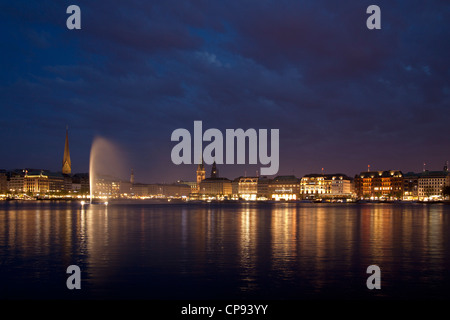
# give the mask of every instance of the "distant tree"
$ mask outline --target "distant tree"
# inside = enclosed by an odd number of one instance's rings
[[[442,190],[442,193],[445,198],[450,197],[450,186],[444,186]]]

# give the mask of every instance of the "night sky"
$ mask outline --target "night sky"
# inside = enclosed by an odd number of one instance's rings
[[[101,136],[117,145],[124,169],[115,175],[127,178],[132,167],[138,182],[171,182],[179,179],[195,180],[196,165],[174,165],[171,161],[171,132],[178,128],[185,128],[192,132],[194,119],[203,121],[203,129],[280,129],[280,175],[294,174],[299,177],[309,173],[344,173],[350,176],[366,170],[369,163],[372,170],[396,170],[421,172],[424,161],[430,170],[441,170],[446,160],[450,160],[450,5],[448,1],[267,1],[263,0],[193,1],[48,1],[2,1],[0,8],[1,43],[0,58],[0,169],[37,168],[61,171],[66,125],[68,125],[73,172],[88,172],[90,149],[95,136]],[[253,175],[262,165],[220,165],[218,173],[231,179],[244,174]],[[381,30],[370,30],[366,28],[367,6],[375,4],[381,8]],[[66,8],[74,3],[81,8],[81,30],[68,30]]]

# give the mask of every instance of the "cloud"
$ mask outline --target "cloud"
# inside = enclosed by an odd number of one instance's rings
[[[438,159],[445,156],[437,144],[429,143],[435,136],[448,137],[450,130],[444,121],[449,115],[450,64],[448,60],[450,28],[448,4],[437,1],[424,2],[415,1],[379,1],[382,12],[382,30],[370,31],[365,27],[367,1],[356,2],[344,1],[164,1],[160,2],[126,1],[93,2],[80,0],[78,4],[82,11],[82,30],[72,32],[65,28],[67,3],[46,1],[9,2],[0,15],[7,28],[17,32],[4,34],[5,49],[2,53],[1,97],[3,134],[12,137],[9,132],[21,132],[9,141],[2,141],[0,147],[10,148],[27,140],[27,136],[42,134],[54,138],[68,123],[79,138],[80,150],[88,150],[95,134],[107,136],[128,148],[147,180],[174,179],[191,173],[192,168],[173,166],[164,174],[170,155],[170,133],[178,127],[191,128],[194,120],[203,120],[205,127],[228,128],[280,128],[282,162],[300,174],[315,163],[310,157],[326,162],[347,157],[339,151],[349,153],[355,160],[341,161],[343,172],[366,166],[366,157],[388,164],[385,157],[396,152],[402,143]],[[87,163],[86,154],[74,155],[73,163]],[[3,166],[13,166],[15,158],[11,156]],[[27,125],[27,134],[20,131],[19,123]],[[229,168],[229,175],[235,175],[239,169]],[[405,166],[414,161],[404,157]],[[60,159],[52,163],[58,170]],[[426,144],[416,148],[415,142]]]

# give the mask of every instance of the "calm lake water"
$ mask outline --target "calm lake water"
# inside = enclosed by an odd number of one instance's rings
[[[0,299],[286,299],[450,299],[450,205],[442,204],[266,204],[248,203],[187,204],[111,203],[107,206],[97,205],[82,206],[77,202],[10,202],[0,203]],[[67,275],[66,270],[69,265],[78,265],[81,270],[81,290],[69,290],[66,286]],[[378,265],[381,270],[381,290],[369,290],[366,286],[367,275],[366,270],[369,265]]]

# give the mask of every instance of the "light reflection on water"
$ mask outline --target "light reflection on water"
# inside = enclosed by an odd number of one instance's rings
[[[450,298],[446,289],[450,283],[449,220],[450,209],[449,205],[393,204],[288,204],[265,205],[248,203],[197,205],[175,204],[130,204],[90,205],[82,207],[77,203],[23,202],[0,203],[0,298],[72,298],[99,299],[118,298],[141,299],[214,299],[223,298],[306,299],[335,298],[339,299],[382,298],[396,299],[409,298]],[[82,289],[76,292],[66,289],[66,267],[73,263],[82,269]],[[373,264],[380,266],[382,273],[382,290],[371,291],[366,288],[366,268]]]

